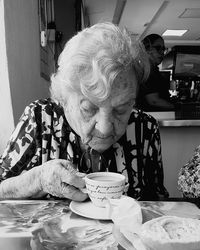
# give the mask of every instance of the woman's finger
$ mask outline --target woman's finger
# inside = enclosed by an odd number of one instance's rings
[[[75,173],[70,172],[66,172],[66,170],[64,170],[63,172],[62,170],[61,177],[62,182],[66,183],[73,186],[77,188],[84,188],[85,186],[85,180],[81,177],[80,177]]]
[[[83,201],[88,198],[88,195],[82,192],[77,188],[68,184],[64,183],[62,183],[62,193],[63,197],[76,201]]]
[[[61,177],[62,181],[78,188],[84,188],[85,186],[85,180],[82,178],[86,175],[81,173],[76,170],[74,165],[71,162],[67,161],[62,161],[61,163],[64,168],[63,169]]]

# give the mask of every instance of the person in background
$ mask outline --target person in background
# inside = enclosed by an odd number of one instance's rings
[[[159,71],[158,65],[163,61],[165,49],[164,39],[158,34],[151,34],[146,36],[142,41],[147,52],[149,57],[151,68],[150,74],[148,78],[144,83],[140,85],[140,88],[138,98],[138,107],[146,111],[162,111],[173,110],[174,106],[170,99],[170,95],[168,89],[165,87],[169,85],[166,81],[168,81],[163,77]]]
[[[181,192],[185,198],[200,198],[200,144],[194,151],[194,152],[188,163],[183,166],[179,171],[178,176],[178,188]]]
[[[32,102],[25,110],[9,141],[8,145],[0,159],[0,198],[12,199],[21,198],[65,198],[80,201],[87,199],[87,195],[80,190],[86,185],[83,178],[87,173],[98,171],[110,171],[124,174],[129,185],[128,195],[137,199],[153,200],[169,196],[163,184],[163,166],[162,161],[160,135],[157,122],[154,118],[134,108],[139,84],[146,78],[149,72],[149,62],[145,51],[140,43],[132,40],[129,32],[110,23],[99,23],[78,33],[68,41],[59,59],[57,72],[52,76],[50,92],[52,97]]]

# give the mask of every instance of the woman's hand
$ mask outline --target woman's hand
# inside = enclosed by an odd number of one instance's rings
[[[80,173],[76,171],[73,165],[70,161],[60,159],[56,159],[47,162],[40,166],[40,179],[41,191],[42,191],[61,198],[66,198],[77,201],[81,201],[85,200],[88,196],[87,194],[83,193],[80,189],[85,187],[85,182],[83,178],[83,174]]]

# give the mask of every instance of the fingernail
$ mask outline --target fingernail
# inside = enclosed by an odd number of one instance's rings
[[[87,194],[88,193],[86,188],[82,188],[80,189],[83,193]]]

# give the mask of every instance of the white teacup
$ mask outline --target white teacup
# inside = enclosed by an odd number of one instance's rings
[[[86,189],[89,196],[89,197],[95,206],[101,207],[105,207],[108,199],[119,199],[122,195],[125,189],[125,177],[124,175],[112,172],[95,172],[85,176]]]

